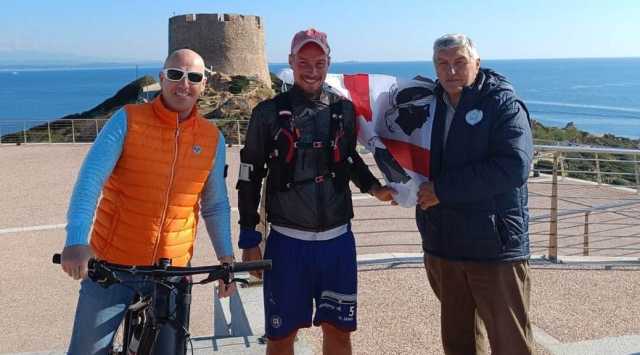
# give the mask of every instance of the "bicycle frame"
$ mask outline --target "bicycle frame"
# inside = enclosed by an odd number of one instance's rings
[[[123,319],[123,333],[122,350],[120,351],[112,344],[111,354],[118,355],[151,354],[163,327],[172,326],[175,333],[174,354],[184,354],[186,350],[186,345],[191,336],[188,331],[189,323],[190,293],[191,283],[183,280],[176,284],[172,283],[170,289],[166,289],[168,285],[155,279],[152,293],[147,295],[138,292],[134,298],[132,304],[128,306]]]

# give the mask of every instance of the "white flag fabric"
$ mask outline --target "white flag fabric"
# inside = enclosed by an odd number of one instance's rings
[[[352,101],[355,107],[359,143],[372,153],[378,167],[383,174],[386,183],[398,192],[393,198],[402,207],[415,207],[417,199],[417,194],[420,184],[428,180],[429,174],[431,135],[436,106],[436,100],[433,92],[435,85],[432,81],[420,80],[401,80],[389,75],[373,74],[328,74],[324,84],[328,89]],[[286,86],[293,85],[293,75],[291,69],[283,69],[278,76]]]

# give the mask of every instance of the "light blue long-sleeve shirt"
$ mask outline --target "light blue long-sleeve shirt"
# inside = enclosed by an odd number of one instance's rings
[[[66,246],[77,245],[87,245],[90,232],[98,200],[105,184],[119,160],[127,133],[127,115],[125,110],[121,109],[114,114],[101,131],[87,155],[80,170],[72,195],[67,216],[67,230]],[[225,166],[225,138],[220,134],[214,164],[201,194],[201,212],[210,238],[218,258],[233,255],[230,227],[230,208],[224,174]]]

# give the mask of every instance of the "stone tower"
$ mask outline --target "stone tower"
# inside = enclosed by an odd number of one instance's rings
[[[264,29],[260,17],[230,14],[189,14],[174,16],[169,19],[169,54],[177,49],[188,48],[197,52],[203,57],[207,67],[214,71],[232,75],[254,76],[269,85],[271,84],[267,63],[264,45]]]

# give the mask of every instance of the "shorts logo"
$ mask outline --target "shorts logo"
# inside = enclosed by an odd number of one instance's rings
[[[334,313],[339,321],[346,322],[355,322],[357,299],[357,294],[344,294],[331,291],[323,291],[317,308],[322,309],[326,312]]]
[[[271,324],[273,328],[277,328],[281,327],[282,323],[282,319],[277,315],[273,315],[271,318]]]
[[[202,147],[199,145],[197,144],[192,147],[192,151],[196,154],[200,154],[202,151]]]
[[[472,126],[475,125],[482,120],[483,116],[483,112],[481,110],[475,109],[476,110],[469,111],[465,116],[465,120],[468,124]]]

